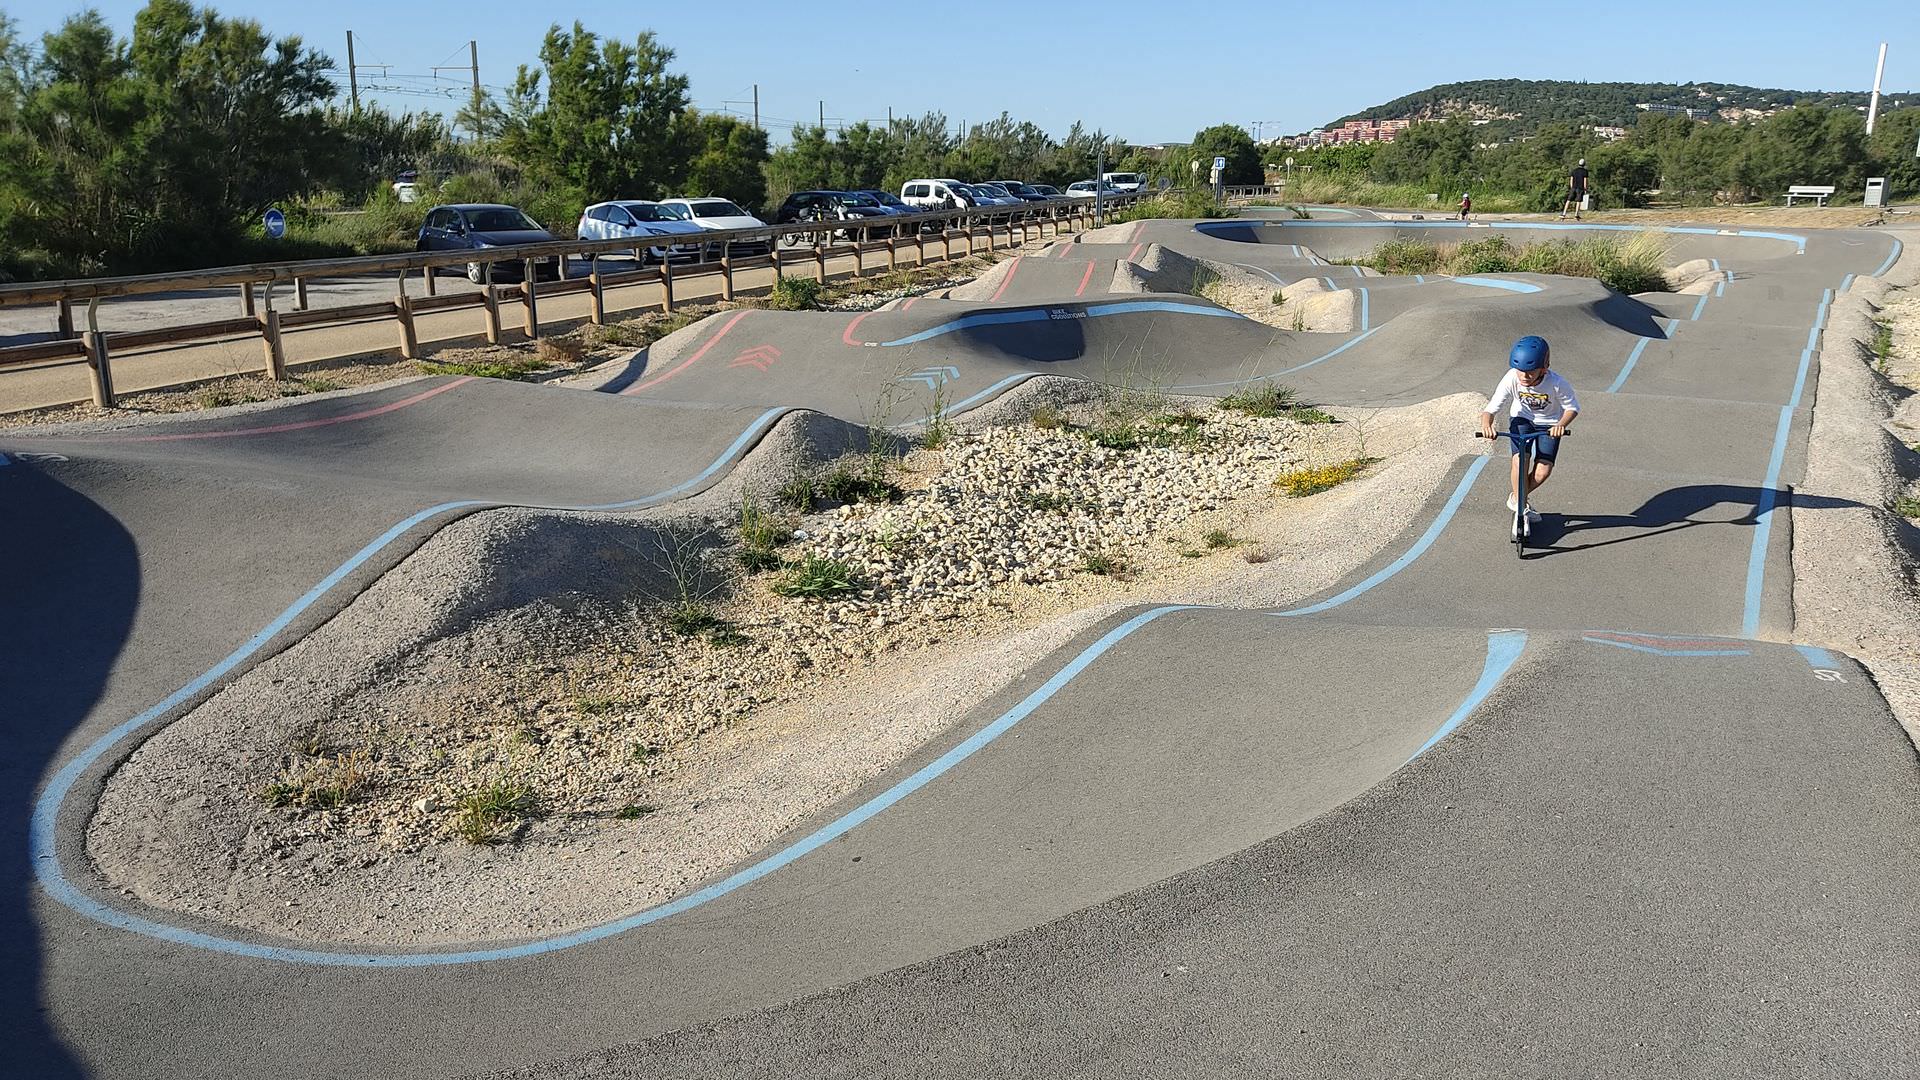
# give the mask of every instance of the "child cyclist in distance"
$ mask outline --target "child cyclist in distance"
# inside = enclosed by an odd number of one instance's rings
[[[1548,434],[1535,440],[1531,476],[1526,478],[1528,495],[1545,483],[1554,469],[1560,440],[1580,411],[1577,396],[1567,379],[1549,369],[1550,347],[1543,338],[1529,335],[1518,340],[1510,350],[1509,369],[1498,384],[1481,417],[1482,435],[1494,438],[1497,414],[1506,412],[1510,429],[1518,434],[1545,429]],[[1516,509],[1522,480],[1519,470],[1518,444],[1509,439],[1514,455],[1508,509]],[[1529,506],[1523,529],[1529,527],[1540,516]]]

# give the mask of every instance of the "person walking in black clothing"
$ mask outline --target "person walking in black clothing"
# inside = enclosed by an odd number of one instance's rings
[[[1571,209],[1577,221],[1581,220],[1581,213],[1585,206],[1585,201],[1588,194],[1588,171],[1583,157],[1571,171],[1569,196],[1564,205],[1560,216],[1563,220]]]

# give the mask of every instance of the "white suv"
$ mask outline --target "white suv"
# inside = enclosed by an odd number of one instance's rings
[[[1109,184],[1120,193],[1133,193],[1141,190],[1144,185],[1144,180],[1139,174],[1131,172],[1111,172],[1102,174],[1101,180]]]

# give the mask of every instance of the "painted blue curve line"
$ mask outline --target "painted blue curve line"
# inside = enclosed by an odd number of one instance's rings
[[[1361,582],[1328,599],[1312,605],[1292,610],[1270,613],[1278,617],[1293,617],[1316,614],[1343,605],[1378,586],[1398,574],[1430,548],[1444,530],[1464,500],[1468,492],[1491,458],[1486,455],[1475,459],[1433,522],[1409,550],[1393,562]]]
[[[1613,382],[1606,390],[1610,393],[1618,393],[1634,369],[1644,350],[1652,340],[1671,340],[1677,328],[1678,319],[1669,319],[1665,329],[1666,339],[1655,339],[1641,336],[1631,351],[1623,367]]]
[[[1801,235],[1771,231],[1741,229],[1737,230],[1690,226],[1645,226],[1618,224],[1502,221],[1495,224],[1496,228],[1522,230],[1652,232],[1686,235],[1725,236],[1779,240],[1796,245],[1796,253],[1804,254],[1807,238]],[[1213,236],[1221,229],[1272,228],[1408,228],[1461,229],[1486,227],[1486,225],[1444,221],[1424,221],[1364,220],[1360,221],[1317,221],[1297,224],[1283,221],[1245,222],[1205,222],[1195,226],[1196,230]],[[1881,271],[1893,265],[1891,257]]]
[[[1893,246],[1888,258],[1871,276],[1878,277],[1884,275],[1894,264],[1898,259],[1904,246],[1900,239],[1890,237]]]
[[[1718,273],[1721,269],[1718,258],[1709,259],[1711,269]]]
[[[1475,275],[1451,278],[1454,283],[1498,289],[1519,293],[1536,293],[1542,291],[1542,287],[1535,284]]]
[[[1688,321],[1698,321],[1702,314],[1709,298],[1711,294],[1703,291]]]
[[[1366,333],[1369,329],[1369,297],[1368,290],[1363,287],[1358,290],[1360,297],[1360,330]]]
[[[1751,655],[1751,651],[1744,648],[1719,650],[1699,649],[1665,649],[1633,643],[1589,636],[1583,636],[1582,640],[1589,643],[1605,645],[1628,650],[1668,657],[1719,657]]]
[[[1235,387],[1268,380],[1305,369],[1336,357],[1379,331],[1383,327],[1375,327],[1361,333],[1321,356],[1290,368],[1250,378],[1200,384],[1182,384],[1168,388],[1172,390],[1199,390],[1230,386]]]
[[[1264,275],[1276,283],[1284,286],[1286,282],[1276,274],[1266,269],[1248,264],[1232,264]]]
[[[1837,290],[1838,293],[1844,294],[1855,279],[1856,275],[1852,273],[1848,273],[1843,279]]]
[[[1331,277],[1323,277],[1321,279],[1324,283],[1328,291],[1335,291],[1337,287]]]
[[[1425,276],[1417,274],[1415,277],[1416,283],[1421,284],[1425,284]]]
[[[1527,642],[1527,633],[1523,630],[1492,631],[1488,637],[1486,658],[1480,678],[1456,710],[1408,760],[1413,761],[1441,741],[1473,712],[1499,684],[1522,653]]]
[[[458,500],[430,506],[398,522],[353,554],[225,658],[156,704],[105,733],[59,770],[36,802],[30,825],[30,857],[37,878],[50,895],[73,909],[101,923],[179,943],[239,954],[283,958],[278,953],[302,953],[217,938],[161,924],[102,905],[75,887],[66,877],[57,851],[56,828],[60,807],[83,773],[117,744],[203,691],[251,657],[350,574],[415,527],[454,510],[510,505],[486,500]],[[582,511],[623,510],[666,500],[706,481],[790,409],[778,406],[761,414],[709,465],[693,477],[664,491],[630,500],[592,505],[536,508]],[[313,953],[306,956],[341,956],[345,960],[305,960],[312,963],[360,963],[358,955]]]
[[[764,877],[858,826],[948,771],[1024,719],[1120,641],[1166,613],[1192,609],[1194,605],[1169,605],[1142,612],[1103,635],[1014,707],[920,770],[802,839],[706,888],[616,921],[569,934],[508,947],[455,952],[396,954],[332,952],[263,945],[215,936],[163,924],[102,905],[75,888],[62,874],[53,845],[53,818],[60,800],[85,767],[138,724],[124,724],[61,771],[36,808],[33,823],[33,859],[44,889],[69,907],[106,925],[166,941],[232,955],[318,966],[388,968],[413,968],[516,959],[556,952],[619,934],[692,909]],[[1363,593],[1403,569],[1428,548],[1458,507],[1468,489],[1489,458],[1477,458],[1437,519],[1411,551],[1357,587],[1311,607],[1271,614],[1290,616],[1326,610]],[[445,504],[407,519],[411,523],[457,504]],[[402,523],[382,539],[397,537],[408,523]],[[377,549],[378,541],[362,551],[361,560]],[[142,716],[150,718],[164,711],[158,706]],[[186,700],[184,690],[169,701]]]
[[[1827,649],[1808,645],[1794,645],[1795,650],[1815,669],[1838,669],[1841,665],[1840,659]]]
[[[1794,386],[1789,402],[1781,407],[1766,474],[1755,508],[1756,525],[1749,557],[1744,603],[1742,636],[1751,638],[1757,636],[1765,575],[1765,558],[1771,530],[1772,519],[1779,497],[1777,486],[1784,459],[1793,413],[1801,403],[1817,338],[1823,327],[1832,297],[1832,290],[1825,290],[1801,356]]]
[[[906,337],[879,343],[880,347],[894,347],[912,344],[961,330],[979,326],[1013,324],[1041,321],[1054,321],[1050,312],[1061,308],[1036,308],[1013,311],[982,313],[960,317]],[[1118,303],[1090,305],[1083,309],[1084,317],[1090,318],[1144,311],[1163,311],[1184,314],[1245,320],[1246,316],[1221,308],[1162,301],[1131,301]],[[1059,321],[1079,321],[1075,319]]]

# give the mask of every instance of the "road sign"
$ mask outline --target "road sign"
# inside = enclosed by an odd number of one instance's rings
[[[270,208],[263,217],[263,223],[266,235],[270,239],[278,239],[284,237],[286,230],[286,222],[284,213],[276,208]]]
[[[1213,169],[1218,170],[1224,170],[1226,166],[1226,158],[1223,156],[1216,156],[1213,161]]]

